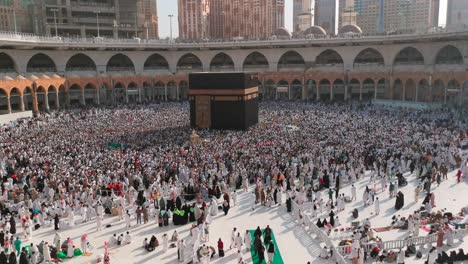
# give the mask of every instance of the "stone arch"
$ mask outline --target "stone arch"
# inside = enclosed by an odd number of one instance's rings
[[[3,52],[1,52],[0,55],[0,72],[3,73],[17,73],[17,67],[16,63],[11,56]]]
[[[128,103],[138,103],[139,101],[139,94],[138,85],[136,82],[132,81],[127,85],[126,96],[126,102],[128,99]]]
[[[463,64],[463,57],[459,49],[451,45],[447,45],[439,50],[436,57],[435,64]]]
[[[183,80],[179,82],[180,98],[182,100],[188,100],[189,88],[187,81]]]
[[[373,79],[369,78],[368,78],[364,80],[362,86],[362,96],[363,100],[370,100],[375,98],[375,92],[376,94],[375,87],[375,82]]]
[[[354,100],[358,100],[360,97],[360,92],[361,94],[360,87],[360,81],[357,79],[351,79],[349,83],[349,94],[350,98]]]
[[[452,79],[447,83],[446,92],[446,103],[450,106],[455,106],[459,104],[459,102],[461,102],[461,89],[460,85],[458,81],[454,79]]]
[[[444,102],[445,94],[445,86],[443,81],[439,79],[437,81],[436,79],[432,88],[432,94],[431,92],[432,98],[432,102],[437,102],[442,103]]]
[[[58,97],[59,103],[62,107],[65,106],[66,106],[67,100],[67,93],[66,89],[64,85],[60,85],[58,89]]]
[[[381,53],[375,49],[373,48],[367,48],[363,50],[355,57],[354,61],[354,65],[384,65],[384,59]]]
[[[153,93],[152,85],[150,81],[144,81],[142,84],[142,100],[146,102],[151,100],[153,97]]]
[[[83,100],[82,96],[83,91],[80,85],[76,84],[74,84],[69,87],[68,94],[69,99],[71,107],[81,105],[83,104]]]
[[[422,102],[430,102],[431,98],[430,97],[430,89],[428,81],[425,79],[423,79],[419,81],[417,88],[417,101]]]
[[[305,66],[305,62],[303,57],[297,52],[292,50],[283,54],[280,58],[278,62],[278,69],[297,68],[304,68]]]
[[[124,71],[135,72],[135,67],[133,62],[127,55],[120,53],[113,55],[109,60],[106,65],[106,71],[109,72],[117,72]]]
[[[96,85],[92,83],[89,83],[85,85],[84,90],[84,96],[86,105],[91,104],[98,104],[97,97],[97,93],[98,91]]]
[[[251,53],[250,53],[245,59],[243,63],[243,68],[244,70],[253,69],[268,69],[269,67],[269,63],[267,59],[262,53],[256,51]]]
[[[416,85],[413,79],[408,79],[405,84],[405,101],[415,101],[416,97]]]
[[[54,109],[58,109],[57,95],[58,91],[56,87],[54,85],[50,85],[47,90],[47,96],[48,94],[47,100],[48,98],[48,103],[49,107]]]
[[[392,99],[391,93],[391,89],[388,89],[387,85],[388,83],[386,79],[382,78],[378,80],[377,85],[377,99]]]
[[[74,55],[67,61],[65,70],[68,72],[69,71],[96,71],[96,65],[95,63],[89,56],[82,53],[79,53]]]
[[[164,83],[161,81],[157,81],[154,88],[155,90],[154,92],[156,100],[161,101],[165,99],[165,91],[166,87]]]
[[[319,82],[319,95],[320,100],[324,100],[325,101],[330,100],[331,86],[330,80],[324,79]]]
[[[27,64],[27,69],[26,69],[28,73],[39,72],[56,72],[57,70],[55,62],[47,55],[42,53],[38,53],[36,54],[30,58]]]
[[[24,106],[24,110],[32,110],[34,109],[33,104],[33,89],[31,88],[32,87],[26,86],[23,91],[23,98]]]
[[[113,100],[112,101],[117,104],[122,104],[126,103],[126,96],[127,90],[125,84],[124,84],[121,82],[116,82],[112,90],[112,96]]]
[[[33,89],[30,87],[28,86],[24,88],[23,93],[23,98],[25,109],[26,110],[33,110]]]
[[[264,89],[264,93],[262,96],[263,99],[267,100],[271,100],[275,99],[276,95],[276,85],[274,80],[270,79],[269,79],[265,82]]]
[[[302,92],[303,86],[301,81],[297,79],[294,79],[291,84],[291,88],[290,86],[291,92],[291,99],[295,100],[299,100],[302,99]]]
[[[167,83],[167,94],[168,100],[172,100],[171,101],[177,100],[177,85],[175,81],[171,80]]]
[[[47,110],[47,106],[46,108],[47,103],[47,99],[46,94],[47,96],[47,90],[46,88],[42,86],[38,86],[36,90],[36,97],[38,108],[39,110],[43,111]]]
[[[310,79],[306,81],[306,99],[311,100],[315,100],[317,97],[317,84],[315,80]]]
[[[463,89],[462,94],[462,106],[463,106],[467,107],[468,105],[468,81],[465,81],[462,88]]]
[[[8,114],[8,95],[6,90],[2,88],[0,88],[0,114]]]
[[[399,51],[394,60],[394,65],[415,65],[424,64],[424,57],[421,52],[417,49],[413,47],[406,47]]]
[[[201,61],[197,56],[192,53],[189,53],[185,54],[181,57],[180,58],[177,63],[177,70],[202,70],[203,68],[203,66]]]
[[[144,64],[144,70],[169,70],[169,64],[166,58],[163,56],[157,53],[154,53],[147,58]]]
[[[345,100],[345,84],[343,80],[341,79],[336,79],[333,83],[332,93],[333,95],[333,100],[336,100],[341,101]]]
[[[18,87],[13,87],[10,91],[10,95],[9,93],[10,99],[11,111],[14,112],[18,112],[22,110],[21,107],[21,101],[22,97],[20,89],[16,88]]]
[[[403,82],[399,79],[398,79],[394,81],[393,88],[393,92],[392,99],[395,100],[402,100],[403,98],[403,90],[404,92]]]
[[[224,52],[220,52],[213,57],[210,63],[210,70],[213,71],[230,71],[234,70],[234,63],[231,57],[225,53]]]
[[[289,86],[289,82],[285,80],[280,80],[277,84],[276,91],[277,89],[277,99],[282,100],[289,100],[289,91],[290,87]]]
[[[343,60],[340,54],[334,50],[330,49],[328,49],[317,55],[315,63],[318,65],[343,65]]]

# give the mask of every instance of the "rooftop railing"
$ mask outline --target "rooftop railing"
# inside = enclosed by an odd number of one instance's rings
[[[352,39],[361,40],[372,40],[389,39],[430,37],[445,36],[449,34],[455,34],[464,32],[468,34],[468,25],[460,25],[460,26],[449,28],[440,28],[437,30],[427,30],[426,32],[412,33],[387,33],[370,35],[366,34],[348,34],[330,35],[313,37],[307,36],[288,39],[257,39],[215,40],[211,39],[199,40],[189,40],[149,39],[142,39],[138,38],[128,39],[104,37],[84,37],[44,36],[27,33],[12,32],[6,31],[0,31],[0,41],[13,41],[34,43],[41,44],[107,44],[153,46],[169,46],[177,48],[191,47],[195,45],[203,47],[218,46],[242,46],[247,44],[270,45],[276,45],[300,43],[326,43],[332,41],[348,40]]]

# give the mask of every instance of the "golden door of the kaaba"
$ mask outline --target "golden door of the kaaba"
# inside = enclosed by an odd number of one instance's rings
[[[199,128],[210,128],[211,126],[211,100],[210,96],[196,96],[196,102],[195,100],[196,108],[196,126]]]

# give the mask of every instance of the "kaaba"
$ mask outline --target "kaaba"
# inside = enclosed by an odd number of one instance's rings
[[[258,123],[258,80],[257,75],[236,72],[226,73],[193,73],[189,74],[190,123],[192,128],[231,130],[246,130],[250,127]]]

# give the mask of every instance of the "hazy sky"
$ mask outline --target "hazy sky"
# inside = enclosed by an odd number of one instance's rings
[[[172,23],[173,27],[173,36],[174,38],[178,36],[177,6],[177,0],[157,0],[158,7],[159,27],[159,32],[160,38],[165,38],[170,36],[170,20],[168,16],[170,14],[174,15]],[[292,21],[293,5],[292,0],[285,0],[285,26],[292,32]],[[440,7],[439,20],[439,24],[443,25],[446,21],[447,4],[447,0],[440,0],[441,5]]]

